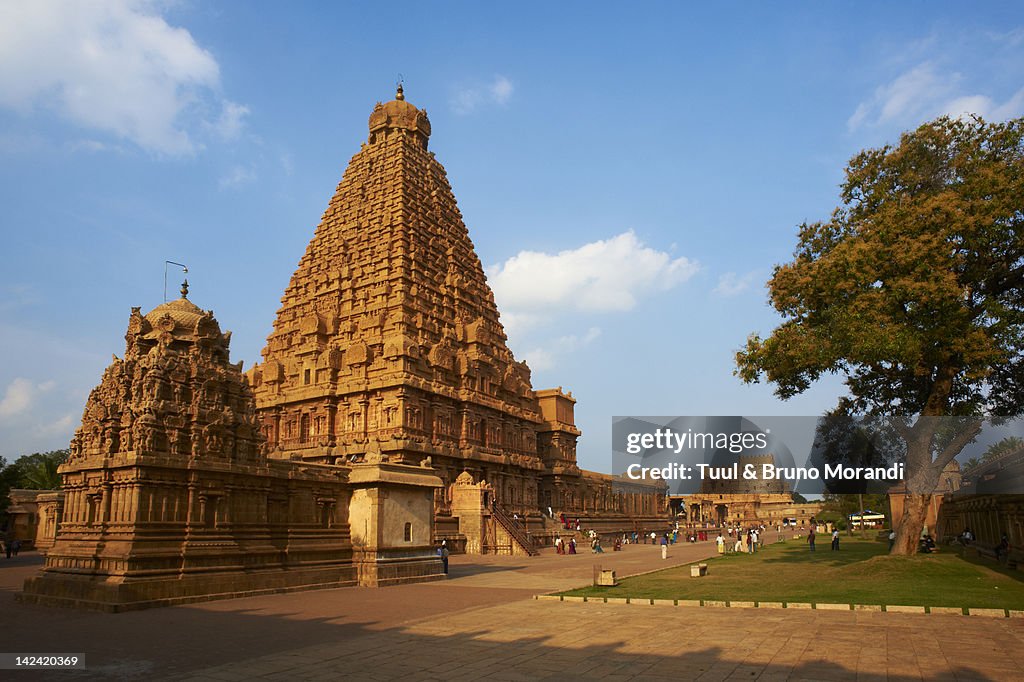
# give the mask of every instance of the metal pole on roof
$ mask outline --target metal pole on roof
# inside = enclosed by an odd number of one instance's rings
[[[163,302],[167,303],[167,279],[168,265],[174,265],[182,268],[184,274],[188,274],[188,267],[183,264],[167,260],[165,260],[164,281],[163,298]]]

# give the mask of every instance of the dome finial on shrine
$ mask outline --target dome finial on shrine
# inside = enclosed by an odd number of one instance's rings
[[[182,283],[180,291],[182,299],[187,299],[189,285],[188,284],[187,277]]]
[[[404,90],[403,86],[404,80],[403,76],[399,73],[398,78],[396,85],[396,94],[395,99],[399,101],[404,101]]]

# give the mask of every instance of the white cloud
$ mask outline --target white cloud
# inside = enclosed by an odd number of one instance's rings
[[[248,107],[229,101],[224,101],[220,117],[212,127],[221,138],[227,140],[233,140],[238,138],[244,126],[244,119],[250,112]]]
[[[81,413],[68,413],[50,422],[38,424],[33,431],[36,436],[48,439],[58,439],[71,441],[70,439],[78,425],[81,418]]]
[[[253,182],[257,179],[257,175],[254,169],[251,167],[240,166],[236,165],[220,178],[218,183],[220,190],[235,189]]]
[[[719,277],[718,283],[712,292],[715,295],[723,297],[733,297],[747,290],[750,286],[757,272],[749,272],[741,276],[734,272],[726,272]]]
[[[690,278],[700,268],[696,262],[685,257],[673,258],[666,252],[647,247],[630,230],[607,240],[601,240],[555,254],[529,251],[523,251],[503,263],[488,268],[488,277],[500,307],[514,315],[525,313],[535,314],[562,309],[589,312],[629,311],[645,295],[670,289]]]
[[[965,85],[971,81],[958,70],[945,69],[929,59],[905,71],[889,83],[877,88],[870,98],[860,103],[847,121],[848,130],[855,131],[866,126],[872,127],[890,124],[909,127],[942,115],[962,117],[974,114],[991,121],[1001,121],[1021,115],[1024,111],[1024,88],[1018,90],[1002,103],[990,96],[976,92],[963,92],[969,87],[975,91],[979,85]]]
[[[39,107],[52,110],[78,127],[110,133],[158,154],[185,155],[193,153],[202,145],[193,138],[193,130],[204,112],[220,110],[219,119],[208,124],[221,136],[237,135],[247,108],[221,98],[219,65],[212,55],[197,44],[188,30],[167,24],[154,3],[143,0],[96,0],[89,2],[33,2],[5,2],[0,5],[0,106],[28,114]]]
[[[19,377],[14,379],[8,384],[3,398],[0,402],[0,418],[7,418],[24,413],[31,408],[38,395],[50,390],[55,386],[55,382],[49,381],[37,384],[25,378]]]
[[[450,102],[451,107],[456,114],[465,115],[473,113],[486,105],[491,104],[501,106],[506,105],[511,98],[515,89],[513,83],[506,77],[502,75],[496,75],[490,83],[484,83],[461,87],[455,90]]]
[[[860,104],[847,122],[849,130],[855,130],[865,124],[876,125],[892,122],[898,122],[919,118],[928,107],[934,107],[938,101],[948,97],[960,75],[953,73],[940,75],[932,62],[924,62],[898,76],[891,82],[877,88],[870,99]]]
[[[489,89],[492,100],[497,104],[502,105],[506,104],[513,94],[514,88],[513,84],[505,76],[496,76]]]
[[[990,97],[982,95],[974,95],[957,98],[943,106],[942,113],[955,118],[959,118],[975,114],[988,121],[1001,121],[1020,116],[1024,111],[1024,87],[1002,104],[995,103]]]
[[[524,355],[524,359],[532,370],[551,370],[556,364],[557,358],[586,348],[601,335],[601,328],[591,326],[583,336],[572,334],[559,337],[541,347],[535,348]]]

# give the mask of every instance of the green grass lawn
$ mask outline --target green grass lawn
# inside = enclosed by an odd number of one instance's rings
[[[873,604],[1024,609],[1024,576],[984,560],[967,560],[944,548],[940,553],[907,557],[889,557],[886,543],[843,536],[839,552],[831,551],[828,541],[820,543],[816,552],[811,553],[805,543],[796,540],[770,545],[754,555],[734,554],[708,559],[708,575],[692,579],[688,565],[625,579],[616,587],[588,587],[562,593],[566,595],[668,599]]]

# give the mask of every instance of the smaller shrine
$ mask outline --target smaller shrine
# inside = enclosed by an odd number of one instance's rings
[[[81,424],[72,441],[70,459],[60,468],[64,485],[63,517],[41,573],[27,581],[21,599],[39,603],[116,611],[262,593],[362,584],[377,585],[443,578],[441,564],[432,547],[434,489],[442,484],[430,466],[406,466],[370,456],[354,468],[267,459],[265,440],[256,420],[254,399],[240,365],[229,362],[230,332],[222,333],[212,311],[204,311],[187,299],[187,281],[179,299],[165,303],[144,315],[134,307],[129,318],[124,358],[115,357],[88,399]]]

